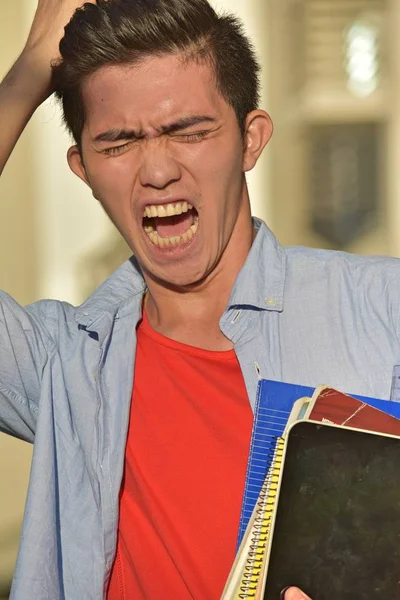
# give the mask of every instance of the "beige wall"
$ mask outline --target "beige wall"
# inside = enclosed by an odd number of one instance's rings
[[[0,259],[0,285],[2,289],[9,290],[24,302],[31,300],[36,296],[37,251],[34,221],[35,220],[36,198],[32,192],[34,187],[34,178],[32,168],[32,137],[30,131],[20,140],[1,180]],[[0,75],[6,72],[12,59],[22,47],[24,31],[24,14],[22,2],[2,2],[0,4]],[[21,276],[15,276],[17,270]]]
[[[31,134],[27,133],[19,143],[0,181],[1,214],[0,225],[0,287],[6,290],[24,303],[34,300],[37,296],[37,236],[35,223],[36,197],[34,190],[34,180],[31,161],[33,142]],[[4,583],[8,580],[14,564],[31,454],[31,446],[0,434],[0,596]],[[8,68],[13,57],[20,50],[23,38],[23,6],[21,2],[2,2],[0,4],[0,77]]]

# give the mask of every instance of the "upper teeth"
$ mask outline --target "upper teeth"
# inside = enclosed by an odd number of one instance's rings
[[[193,208],[193,206],[187,202],[183,201],[172,204],[160,205],[150,205],[145,207],[144,212],[144,216],[149,218],[160,217],[167,217],[171,216],[178,215],[185,213]]]

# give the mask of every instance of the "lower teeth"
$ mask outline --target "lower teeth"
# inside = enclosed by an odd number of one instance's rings
[[[191,240],[195,234],[198,228],[198,217],[185,234],[178,236],[166,237],[164,238],[159,235],[157,231],[150,226],[143,228],[148,236],[153,244],[161,248],[174,247],[187,242]]]

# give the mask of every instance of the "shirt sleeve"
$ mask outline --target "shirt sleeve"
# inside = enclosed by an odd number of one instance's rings
[[[33,442],[39,408],[39,401],[41,390],[41,377],[51,352],[52,342],[44,327],[33,313],[21,306],[5,293],[0,292],[0,431],[7,433],[29,442]]]

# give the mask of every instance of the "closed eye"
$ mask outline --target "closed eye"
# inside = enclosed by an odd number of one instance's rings
[[[129,147],[134,142],[130,141],[120,145],[108,148],[101,150],[101,153],[108,155],[117,155],[119,154]]]
[[[184,134],[175,134],[170,136],[179,141],[188,142],[197,142],[201,141],[205,138],[208,133],[208,131],[202,131],[200,132]]]
[[[170,137],[178,141],[191,143],[200,142],[206,137],[209,132],[207,131],[202,131],[200,132],[191,133],[185,134],[170,134]],[[107,148],[101,150],[102,153],[109,156],[121,154],[124,150],[129,148],[133,144],[139,140],[132,140],[120,145]]]

